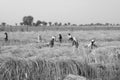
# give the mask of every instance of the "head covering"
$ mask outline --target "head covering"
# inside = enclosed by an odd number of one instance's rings
[[[55,36],[52,36],[52,39],[55,39]]]
[[[71,34],[69,32],[68,34],[68,38],[72,38]]]
[[[95,42],[94,38],[93,40],[92,38],[91,42]]]
[[[6,34],[7,34],[7,32],[3,33]]]
[[[69,32],[68,35],[71,35]]]

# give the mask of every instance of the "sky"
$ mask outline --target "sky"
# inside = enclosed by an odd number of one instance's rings
[[[112,23],[120,23],[120,0],[0,0],[0,23],[3,22],[5,22],[9,24],[13,24],[22,22],[22,18],[25,16],[29,16],[30,15],[34,17],[34,22],[36,22],[38,20],[46,21],[49,22],[49,21],[54,22],[63,22],[61,23],[70,22],[76,24],[81,24],[96,23],[98,22],[103,23],[107,23],[105,22]]]

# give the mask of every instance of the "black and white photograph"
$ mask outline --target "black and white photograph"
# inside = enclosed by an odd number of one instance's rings
[[[0,0],[0,80],[120,80],[120,8],[120,0]]]

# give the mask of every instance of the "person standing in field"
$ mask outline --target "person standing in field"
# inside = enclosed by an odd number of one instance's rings
[[[49,44],[51,48],[52,47],[54,46],[55,37],[53,35],[52,38]]]
[[[42,38],[41,35],[38,35],[38,44],[41,40],[42,42]]]
[[[74,37],[73,36],[72,46],[75,46],[77,49],[79,47],[79,43],[78,40]]]
[[[88,48],[89,46],[92,50],[95,46],[96,47],[98,46],[95,44],[95,40],[91,40],[90,44],[88,44]]]
[[[60,33],[59,35],[58,39],[59,37],[59,42],[62,43],[62,35]]]
[[[69,41],[73,41],[73,38],[69,32],[68,34],[68,39]]]
[[[5,38],[4,38],[7,43],[8,39],[8,33],[7,32],[3,33],[5,34]]]

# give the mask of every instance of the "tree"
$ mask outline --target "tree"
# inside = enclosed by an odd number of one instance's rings
[[[33,20],[34,18],[31,16],[24,16],[23,19],[23,24],[26,25],[32,26]]]
[[[57,26],[58,26],[58,22],[55,22],[54,25]]]
[[[23,24],[23,22],[20,22],[21,27]]]
[[[95,23],[90,23],[90,26],[93,26],[94,24]]]
[[[83,24],[79,24],[79,26],[83,26]]]
[[[64,26],[67,26],[67,23],[64,23]]]
[[[52,26],[52,22],[48,22],[49,26]]]
[[[69,21],[68,23],[69,27],[71,24]]]
[[[62,26],[62,25],[61,21],[58,25],[58,26]]]
[[[72,24],[72,26],[77,26],[77,24]]]
[[[16,26],[19,26],[17,25],[19,24],[15,23]]]
[[[95,25],[101,26],[103,24],[101,23],[96,23]]]
[[[45,26],[47,26],[47,22],[43,21],[42,20],[42,24]]]
[[[6,23],[4,22],[1,23],[2,26],[6,26]]]
[[[108,24],[110,23],[105,23],[106,26],[110,25]]]
[[[119,26],[120,24],[116,24],[116,26]]]
[[[40,26],[42,22],[43,21],[38,20],[36,23],[36,26]]]
[[[36,26],[36,23],[33,22],[33,26]]]

